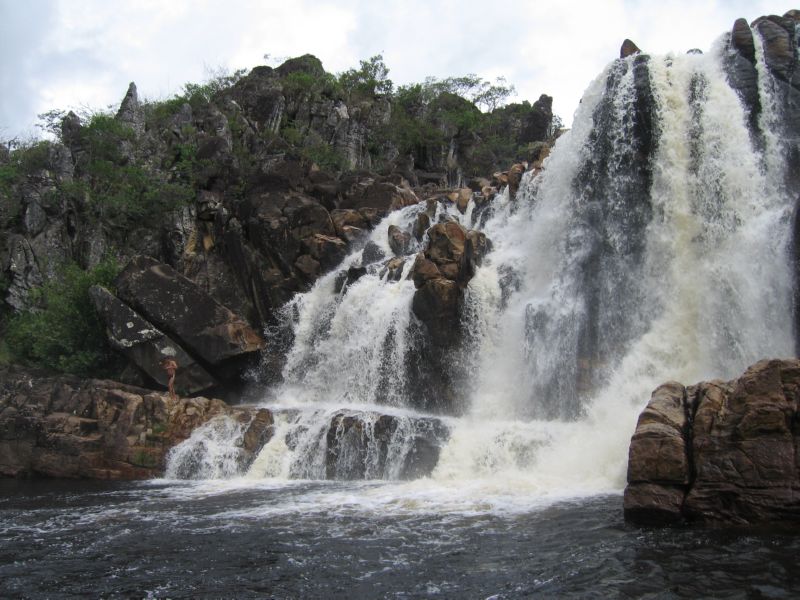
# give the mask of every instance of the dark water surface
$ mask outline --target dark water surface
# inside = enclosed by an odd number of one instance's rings
[[[0,491],[0,596],[13,598],[118,597],[411,598],[491,598],[566,597],[593,598],[800,598],[800,534],[778,531],[674,529],[642,530],[623,524],[620,496],[593,497],[514,514],[445,513],[399,504],[371,508],[361,500],[390,483],[299,482],[294,484],[222,486],[180,483],[113,484],[45,481],[24,482],[1,480]]]

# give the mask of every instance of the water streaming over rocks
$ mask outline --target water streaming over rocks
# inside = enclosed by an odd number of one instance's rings
[[[793,354],[792,283],[789,255],[793,194],[787,187],[781,111],[758,42],[756,51],[760,115],[754,122],[730,81],[731,51],[724,38],[708,53],[651,57],[639,54],[613,62],[587,89],[570,131],[562,135],[540,174],[527,173],[515,199],[506,191],[486,206],[470,201],[463,214],[453,202],[424,203],[391,213],[343,263],[285,306],[285,319],[293,334],[282,386],[269,403],[280,415],[272,438],[247,470],[200,466],[191,477],[245,476],[252,479],[425,479],[392,492],[428,499],[445,489],[459,489],[463,506],[507,505],[521,500],[619,491],[623,485],[627,446],[637,415],[656,385],[670,378],[690,382],[711,378],[730,378],[761,357]],[[419,222],[454,223],[484,232],[493,247],[466,285],[458,283],[461,327],[444,354],[414,310],[417,287],[410,277],[416,254],[429,247],[429,233],[419,236]],[[184,444],[196,455],[203,443],[215,457],[225,456],[199,432]],[[169,476],[188,476],[173,465]],[[205,462],[220,466],[220,457]]]

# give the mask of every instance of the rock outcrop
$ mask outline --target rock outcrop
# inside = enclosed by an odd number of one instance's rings
[[[140,256],[133,259],[116,280],[118,297],[160,330],[167,333],[212,370],[223,376],[230,373],[238,375],[255,361],[259,351],[264,348],[264,339],[240,317],[219,303],[188,279],[177,273],[172,268],[149,257]]]
[[[686,387],[676,382],[666,383],[657,389],[639,419],[629,450],[628,483],[624,498],[625,518],[636,523],[718,522],[739,524],[800,521],[800,360],[766,360],[753,365],[739,378],[731,382],[713,381]]]
[[[216,417],[225,416],[236,419],[245,425],[243,452],[253,457],[270,437],[272,421],[269,411],[245,406],[232,407],[219,400],[200,397],[174,400],[163,394],[106,380],[84,380],[69,376],[52,377],[16,370],[4,370],[0,375],[0,475],[18,477],[36,476],[107,479],[144,479],[163,475],[168,450],[190,436],[196,428]]]
[[[96,310],[106,327],[107,336],[112,347],[125,356],[140,370],[161,386],[167,387],[169,377],[161,366],[161,361],[167,358],[174,359],[178,365],[175,382],[175,389],[182,394],[194,394],[214,387],[219,383],[193,358],[176,342],[145,319],[103,287],[93,286],[89,293]]]

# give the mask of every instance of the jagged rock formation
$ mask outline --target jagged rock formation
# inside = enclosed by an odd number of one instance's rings
[[[140,479],[161,476],[164,471],[167,452],[174,446],[190,436],[197,427],[216,417],[227,416],[246,424],[243,453],[252,458],[270,437],[272,421],[269,411],[245,406],[230,407],[221,400],[202,398],[172,400],[163,394],[106,380],[83,380],[70,376],[50,377],[18,370],[3,370],[0,376],[0,475],[20,477],[38,476],[105,479]]]
[[[754,138],[761,146],[765,143],[759,120],[762,110],[758,98],[758,73],[756,67],[756,31],[763,44],[764,61],[772,76],[773,96],[777,102],[781,113],[781,121],[789,163],[786,175],[786,182],[789,188],[800,192],[800,72],[796,50],[799,42],[796,25],[800,20],[796,11],[789,11],[783,16],[771,15],[758,18],[749,25],[744,19],[737,19],[730,34],[727,70],[730,83],[738,92],[748,110]]]
[[[237,81],[189,93],[183,98],[160,103],[143,102],[132,82],[115,116],[101,116],[84,123],[72,112],[61,121],[61,143],[43,142],[16,158],[0,157],[13,171],[10,185],[0,182],[0,311],[22,311],[34,306],[32,290],[57,278],[62,265],[74,263],[88,270],[110,255],[123,267],[135,256],[148,256],[174,270],[255,331],[281,326],[277,311],[298,292],[305,290],[363,243],[364,236],[386,213],[447,192],[469,177],[503,167],[505,158],[482,148],[481,136],[504,136],[521,152],[548,137],[552,122],[551,98],[499,108],[486,120],[472,103],[449,93],[431,104],[400,105],[394,96],[378,93],[346,93],[315,57],[306,54],[276,68],[258,67]],[[134,293],[118,296],[163,335],[162,342],[182,346],[220,385],[229,383],[231,372],[222,373],[171,329],[171,324],[147,314]],[[433,128],[423,144],[399,145],[402,112]],[[279,378],[284,348],[274,344],[267,349],[265,378]],[[475,111],[477,130],[453,124],[449,110]],[[144,345],[137,343],[138,360],[129,352],[123,352],[151,380],[160,381],[153,368],[142,365]],[[207,385],[209,377],[193,377],[186,390]],[[109,343],[120,350],[119,340],[112,333]]]
[[[730,382],[710,381],[686,387],[676,382],[666,383],[653,392],[652,398],[640,416],[630,447],[628,469],[628,485],[625,491],[624,506],[626,519],[638,523],[671,523],[685,521],[745,523],[797,521],[800,517],[800,411],[800,360],[766,360],[753,365],[738,379]]]

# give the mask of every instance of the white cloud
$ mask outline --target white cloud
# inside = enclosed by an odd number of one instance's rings
[[[542,92],[554,96],[554,110],[569,122],[583,90],[609,61],[617,57],[622,39],[631,37],[645,52],[683,52],[695,46],[707,51],[714,39],[730,28],[736,17],[786,12],[776,1],[662,0],[658,3],[623,0],[561,2],[557,0],[480,2],[441,0],[378,3],[373,0],[297,1],[141,0],[137,2],[93,0],[31,0],[25,3],[0,0],[0,47],[2,55],[0,110],[0,135],[29,129],[39,111],[83,105],[103,106],[120,101],[130,80],[136,81],[141,93],[154,99],[175,94],[186,81],[203,81],[207,67],[250,68],[263,62],[264,53],[276,57],[312,53],[319,57],[329,71],[340,71],[357,64],[358,60],[382,52],[396,84],[419,81],[428,75],[442,77],[473,72],[490,79],[502,74],[517,87],[519,99],[535,100]]]

